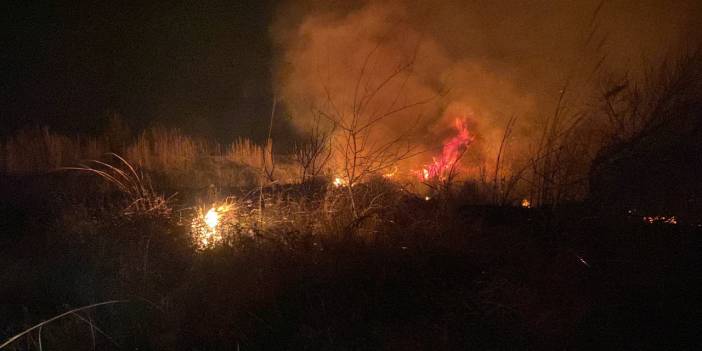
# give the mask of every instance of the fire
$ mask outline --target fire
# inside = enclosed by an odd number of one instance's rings
[[[191,234],[198,250],[202,250],[214,247],[222,243],[224,239],[224,231],[222,227],[223,221],[233,208],[233,205],[229,203],[225,203],[219,206],[214,205],[205,213],[203,208],[198,210],[198,214],[193,220],[191,226]]]
[[[219,216],[217,213],[216,209],[213,207],[208,211],[204,217],[205,222],[211,229],[215,229],[217,225],[219,222]]]
[[[335,177],[334,182],[333,180],[333,185],[338,188],[338,187],[347,186],[348,184],[348,182],[342,178],[340,177]]]
[[[527,199],[526,198],[521,201],[521,207],[526,208],[531,208],[531,202]]]
[[[467,129],[464,119],[456,118],[455,123],[456,135],[444,143],[441,155],[433,158],[432,164],[425,165],[421,172],[418,172],[419,180],[424,182],[432,180],[446,181],[457,168],[458,162],[468,146],[473,142],[474,137]]]
[[[393,178],[398,171],[398,167],[396,165],[392,170],[392,171],[384,173],[382,176],[385,178],[390,179],[388,178]]]

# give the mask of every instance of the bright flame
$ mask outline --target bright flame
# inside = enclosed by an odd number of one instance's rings
[[[223,234],[224,229],[219,225],[228,220],[227,219],[226,214],[232,209],[233,205],[229,203],[226,203],[219,206],[213,206],[205,213],[203,208],[198,211],[198,215],[193,220],[191,227],[191,235],[192,235],[198,250],[202,250],[213,247],[221,243],[224,239]]]
[[[336,177],[333,182],[334,186],[338,188],[339,187],[343,186],[347,186],[348,184],[348,182],[343,179],[339,177]]]
[[[433,162],[425,166],[418,174],[420,181],[427,181],[435,179],[441,181],[447,180],[451,174],[450,173],[456,170],[458,162],[466,148],[473,142],[474,136],[468,130],[463,119],[457,118],[455,121],[455,127],[457,131],[456,135],[444,143],[441,155],[433,158]]]
[[[430,171],[427,169],[425,167],[422,171],[422,177],[424,181],[429,180],[430,176]]]
[[[521,202],[521,207],[526,208],[531,208],[531,204],[529,200],[525,198]]]
[[[206,214],[204,217],[205,224],[206,223],[211,229],[215,229],[217,225],[219,222],[219,216],[215,208],[213,206]]]

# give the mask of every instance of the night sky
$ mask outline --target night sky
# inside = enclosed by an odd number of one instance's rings
[[[119,113],[135,130],[154,124],[178,127],[189,133],[214,137],[226,141],[238,136],[248,136],[259,140],[265,133],[272,103],[271,83],[272,65],[272,49],[268,30],[275,5],[270,1],[194,2],[175,4],[107,4],[103,2],[80,3],[76,2],[52,3],[19,2],[0,5],[2,14],[1,93],[0,112],[2,116],[1,132],[7,133],[25,126],[48,125],[55,130],[75,132],[100,132],[110,113]]]
[[[415,71],[417,89],[403,88],[410,93],[449,87],[452,93],[426,113],[424,133],[431,142],[452,126],[442,118],[453,105],[464,105],[475,111],[480,120],[476,132],[487,137],[504,125],[507,116],[522,115],[520,127],[525,135],[539,129],[540,116],[549,114],[565,78],[576,71],[593,72],[587,67],[603,60],[602,67],[616,76],[635,72],[642,58],[654,65],[659,59],[696,43],[702,29],[699,19],[702,6],[693,0],[670,3],[661,0],[629,1],[572,0],[568,1],[490,1],[486,0],[404,1],[248,0],[244,1],[200,1],[166,4],[64,1],[60,2],[2,2],[0,69],[0,135],[6,135],[20,128],[47,125],[60,132],[99,133],[112,113],[120,114],[135,131],[153,125],[178,127],[186,133],[226,141],[245,136],[259,142],[265,138],[276,86],[277,104],[273,135],[277,142],[293,140],[292,114],[296,123],[310,117],[310,103],[320,105],[327,96],[312,89],[320,80],[320,55],[326,52],[324,70],[337,70],[333,82],[341,87],[334,93],[343,97],[343,88],[352,86],[364,55],[377,45],[377,39],[393,33],[399,36],[379,48],[385,57],[398,58],[397,43],[421,42],[423,46]],[[593,47],[582,48],[589,32],[594,32]],[[406,119],[396,119],[401,126],[406,124]]]

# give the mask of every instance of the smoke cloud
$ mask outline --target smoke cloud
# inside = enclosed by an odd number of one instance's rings
[[[476,139],[469,153],[471,162],[490,161],[495,154],[505,126],[512,115],[518,117],[511,147],[513,156],[526,152],[533,145],[547,115],[552,114],[561,90],[568,81],[569,104],[575,108],[584,108],[603,71],[613,75],[639,75],[645,65],[653,65],[688,45],[687,41],[702,33],[696,21],[702,13],[702,4],[695,1],[681,2],[657,1],[435,1],[293,1],[280,4],[271,30],[277,54],[275,87],[299,128],[307,129],[315,118],[314,108],[333,108],[343,115],[351,114],[361,75],[361,91],[374,90],[401,65],[412,62],[411,71],[401,75],[385,86],[368,108],[380,110],[389,106],[403,106],[430,99],[428,103],[412,107],[382,121],[378,128],[378,137],[392,138],[402,133],[410,133],[428,152],[417,157],[414,164],[425,163],[450,135],[456,118],[465,118]]]

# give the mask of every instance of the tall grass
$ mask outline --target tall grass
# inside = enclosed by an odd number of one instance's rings
[[[96,138],[89,138],[71,137],[52,132],[48,127],[20,130],[14,135],[2,142],[1,170],[8,173],[19,173],[23,174],[45,172],[66,165],[73,164],[82,159],[89,158],[97,158],[106,151],[105,143]]]
[[[177,129],[153,128],[143,132],[131,145],[127,147],[126,156],[132,163],[148,170],[184,170],[190,168],[198,158],[208,154],[208,150],[207,143],[203,140],[184,135]]]
[[[179,180],[186,179],[197,180],[201,182],[218,182],[223,185],[242,182],[240,174],[242,168],[261,169],[265,161],[271,163],[270,143],[265,147],[256,144],[249,139],[241,138],[230,144],[223,144],[213,141],[184,134],[180,130],[160,127],[149,128],[131,140],[116,140],[109,130],[103,135],[91,137],[70,136],[51,131],[48,127],[21,130],[0,142],[0,172],[8,174],[35,174],[78,165],[88,160],[104,160],[107,153],[121,154],[126,162],[143,171],[160,174],[167,177],[173,175]]]
[[[259,169],[263,167],[264,160],[267,154],[270,154],[270,143],[266,146],[267,150],[264,151],[264,148],[252,142],[250,139],[240,138],[227,146],[223,151],[222,156],[228,160],[253,167]]]

